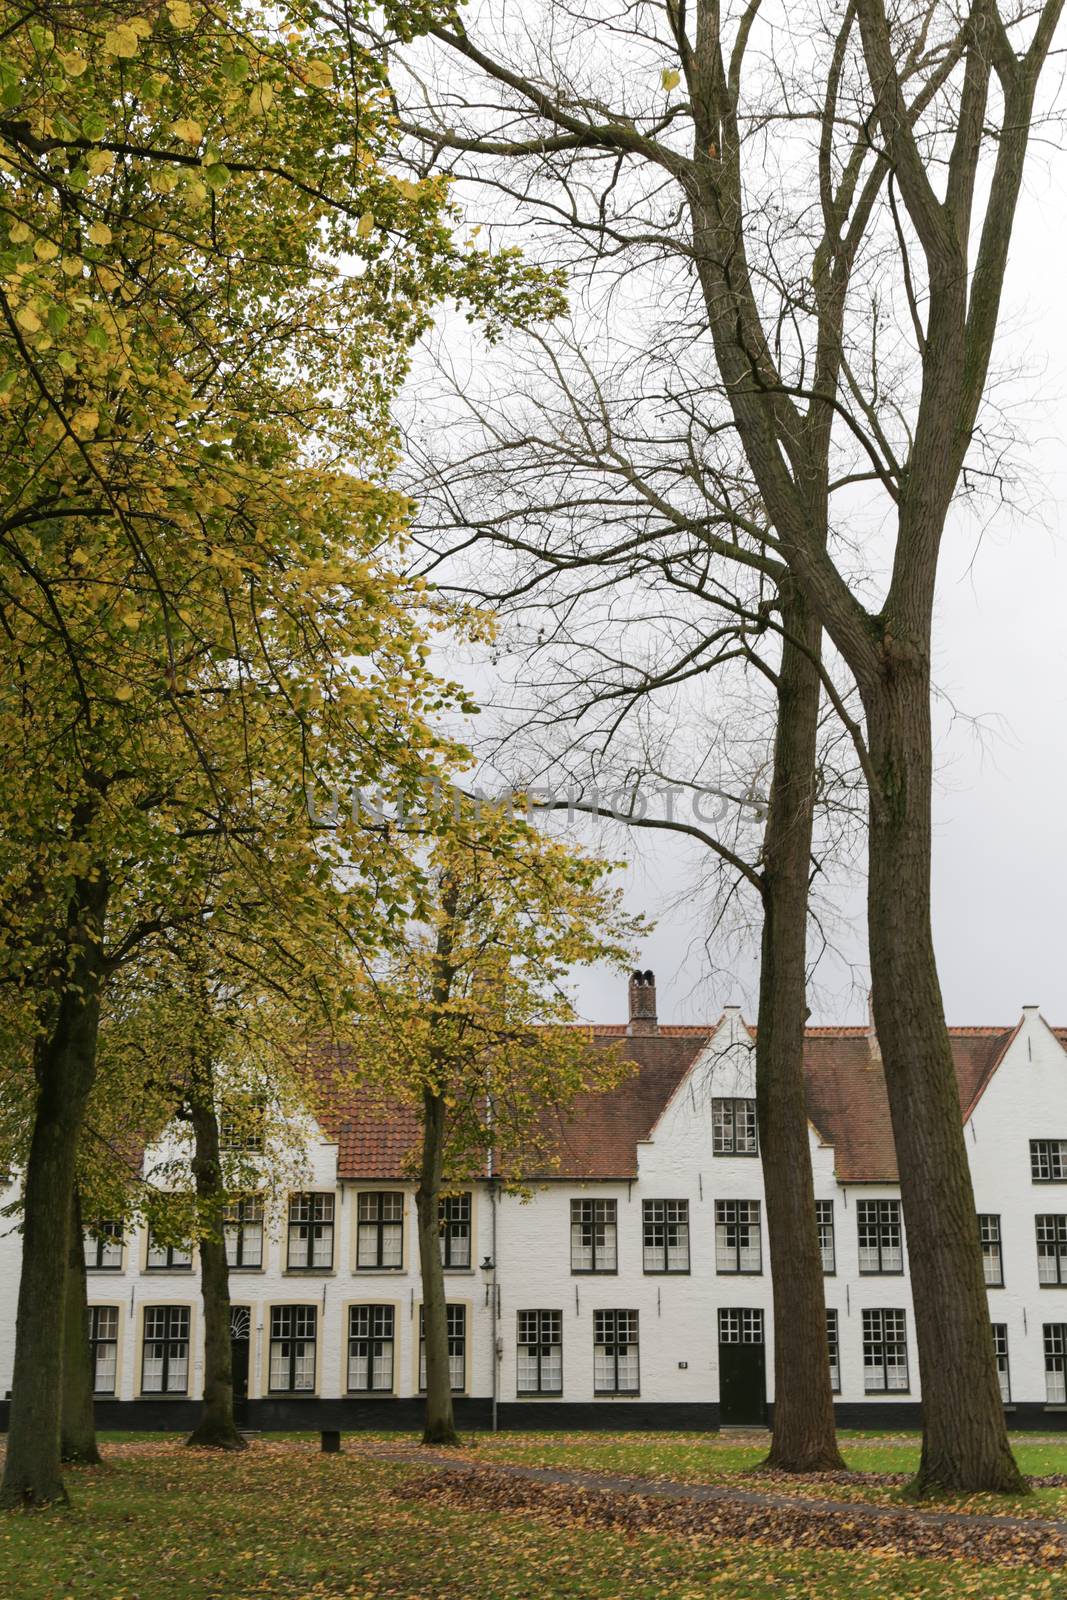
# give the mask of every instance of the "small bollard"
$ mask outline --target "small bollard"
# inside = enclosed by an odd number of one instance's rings
[[[341,1453],[341,1434],[339,1430],[321,1430],[320,1436],[322,1453]]]

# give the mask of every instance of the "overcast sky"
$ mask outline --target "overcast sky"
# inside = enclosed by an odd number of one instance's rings
[[[959,1024],[1012,1024],[1024,1004],[1038,1003],[1051,1021],[1067,1025],[1067,827],[1067,521],[1062,510],[1067,496],[1067,321],[1062,300],[1067,238],[1067,160],[1041,140],[1032,147],[1027,188],[1018,218],[997,354],[998,392],[1024,442],[1015,453],[1025,467],[1017,495],[1025,507],[977,517],[964,507],[954,515],[943,550],[935,633],[935,678],[944,697],[935,709],[938,773],[935,795],[934,920],[947,1020]],[[659,921],[642,950],[641,965],[657,972],[660,1021],[698,1022],[715,1018],[724,1004],[737,1003],[755,1017],[756,938],[739,951],[702,947],[708,916],[698,904],[678,906],[700,865],[694,846],[645,833],[629,849],[628,902]],[[865,1021],[867,983],[862,879],[857,875],[843,893],[836,953],[820,961],[812,994],[812,1022]],[[594,970],[578,983],[583,1015],[601,1022],[626,1020],[625,980]],[[611,852],[627,844],[612,832]]]

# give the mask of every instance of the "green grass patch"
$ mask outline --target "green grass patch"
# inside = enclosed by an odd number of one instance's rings
[[[0,1589],[22,1600],[358,1600],[646,1600],[790,1600],[807,1596],[830,1600],[971,1596],[973,1600],[1030,1600],[1063,1593],[1063,1580],[1032,1568],[983,1567],[966,1560],[909,1559],[898,1555],[787,1548],[735,1539],[709,1540],[550,1524],[528,1513],[494,1512],[476,1519],[448,1505],[403,1496],[410,1467],[361,1459],[353,1453],[323,1458],[312,1444],[272,1439],[237,1457],[187,1451],[175,1439],[147,1442],[111,1444],[107,1467],[70,1471],[71,1509],[0,1517]],[[636,1436],[600,1437],[600,1445],[625,1454]],[[517,1435],[526,1450],[549,1447]]]

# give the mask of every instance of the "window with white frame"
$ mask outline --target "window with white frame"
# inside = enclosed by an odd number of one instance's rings
[[[466,1386],[466,1346],[467,1340],[466,1305],[451,1303],[446,1306],[447,1333],[450,1386],[453,1393],[462,1393]],[[424,1392],[426,1387],[425,1319],[424,1307],[420,1305],[419,1314],[419,1389]]]
[[[1040,1284],[1067,1284],[1067,1214],[1039,1214],[1035,1219],[1036,1239]]]
[[[391,1392],[394,1384],[395,1314],[393,1305],[354,1305],[349,1307],[348,1340],[348,1388],[350,1392]]]
[[[314,1305],[286,1305],[270,1307],[269,1386],[272,1392],[312,1393],[315,1387],[318,1308]]]
[[[445,1269],[465,1269],[471,1266],[471,1195],[469,1191],[455,1194],[442,1196],[439,1203],[439,1219],[442,1263]]]
[[[92,1375],[94,1393],[101,1395],[114,1395],[116,1390],[119,1308],[114,1306],[89,1306],[88,1311],[88,1328],[90,1352],[90,1368]]]
[[[865,1392],[896,1392],[907,1391],[909,1387],[905,1313],[903,1309],[875,1309],[862,1312],[864,1376]]]
[[[289,1203],[287,1269],[331,1269],[333,1262],[335,1199],[333,1192],[309,1192],[291,1195]]]
[[[1043,1328],[1047,1403],[1061,1405],[1067,1403],[1067,1324],[1045,1324]]]
[[[228,1266],[232,1269],[255,1269],[263,1266],[264,1211],[262,1199],[256,1195],[231,1200],[224,1209],[223,1232]]]
[[[978,1218],[983,1264],[984,1280],[987,1286],[996,1287],[1004,1286],[1000,1218],[998,1214],[979,1214]]]
[[[617,1268],[617,1201],[612,1200],[573,1199],[571,1203],[571,1269],[573,1273],[615,1272]]]
[[[188,1391],[190,1315],[189,1308],[184,1306],[146,1306],[144,1310],[141,1387],[142,1393],[184,1394]]]
[[[517,1314],[517,1393],[522,1394],[557,1394],[562,1392],[562,1312],[557,1310],[520,1310]]]
[[[397,1191],[363,1191],[357,1196],[357,1269],[400,1269],[403,1264],[403,1238],[404,1194]]]
[[[1038,1139],[1030,1141],[1030,1157],[1032,1181],[1046,1183],[1067,1181],[1067,1139]]]
[[[1002,1402],[1009,1405],[1011,1399],[1007,1325],[1003,1323],[992,1323],[992,1331],[998,1380]]]
[[[192,1271],[192,1245],[188,1240],[175,1244],[166,1243],[159,1239],[150,1226],[147,1243],[146,1270]]]
[[[712,1101],[713,1155],[757,1156],[759,1152],[757,1111],[755,1099],[714,1097]]]
[[[832,1199],[815,1201],[818,1237],[822,1270],[825,1275],[833,1275],[836,1271],[834,1222],[834,1205]]]
[[[761,1250],[760,1201],[724,1200],[715,1203],[716,1233],[716,1271],[723,1274],[759,1274],[762,1269]]]
[[[857,1201],[857,1217],[860,1272],[866,1274],[896,1274],[903,1272],[903,1252],[900,1201],[895,1199]]]
[[[841,1388],[838,1328],[838,1313],[836,1308],[826,1308],[826,1317],[827,1337],[831,1383],[832,1392],[839,1393]]]
[[[598,1394],[625,1394],[639,1392],[639,1359],[638,1314],[636,1310],[609,1310],[594,1310],[594,1391]]]
[[[123,1263],[123,1223],[119,1220],[106,1220],[98,1223],[84,1234],[84,1254],[86,1269],[96,1271],[121,1271]]]
[[[690,1269],[689,1244],[689,1213],[687,1200],[644,1200],[643,1205],[643,1269],[645,1273],[687,1273]]]
[[[243,1095],[230,1100],[224,1107],[219,1119],[219,1142],[221,1150],[242,1152],[260,1152],[264,1149],[266,1106],[262,1098],[255,1095]]]

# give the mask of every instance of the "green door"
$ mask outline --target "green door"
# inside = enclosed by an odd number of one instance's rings
[[[761,1426],[766,1420],[765,1348],[762,1310],[757,1308],[722,1308],[718,1312],[720,1426]]]

